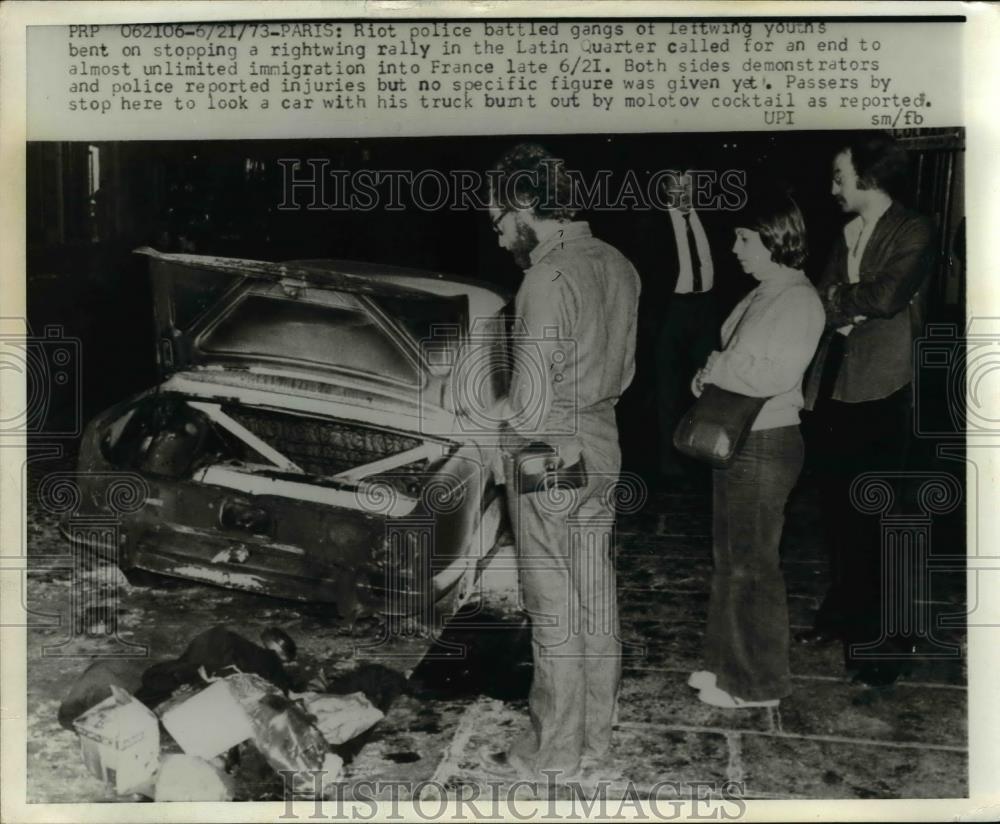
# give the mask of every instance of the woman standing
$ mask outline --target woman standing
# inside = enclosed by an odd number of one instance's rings
[[[722,327],[723,351],[712,353],[691,386],[698,396],[706,383],[747,396],[769,398],[752,424],[750,435],[727,469],[713,471],[713,576],[704,654],[705,670],[693,673],[688,682],[706,704],[729,708],[774,706],[790,691],[788,606],[778,553],[786,501],[801,471],[804,452],[799,427],[799,411],[803,405],[802,380],[824,327],[824,312],[819,296],[801,269],[807,253],[804,223],[798,205],[785,194],[773,194],[749,207],[732,249],[744,270],[760,284],[736,306]]]

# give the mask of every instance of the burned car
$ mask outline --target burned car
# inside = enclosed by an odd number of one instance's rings
[[[505,389],[504,295],[489,286],[414,270],[336,261],[274,263],[143,250],[151,261],[158,363],[164,380],[157,386],[104,411],[86,426],[78,461],[79,508],[62,522],[68,538],[86,544],[88,532],[72,527],[101,515],[118,517],[116,561],[122,570],[139,570],[294,599],[333,602],[343,616],[364,610],[407,615],[455,606],[466,595],[493,546],[503,513],[494,474],[496,436],[481,419],[470,425],[453,397],[454,372],[464,362],[484,405]],[[141,499],[125,511],[115,507],[108,485],[133,477],[142,485]],[[471,334],[474,318],[481,332],[484,321],[490,334]]]

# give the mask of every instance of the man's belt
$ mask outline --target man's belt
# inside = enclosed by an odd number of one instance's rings
[[[515,479],[516,489],[519,494],[543,492],[555,489],[577,489],[587,486],[587,475],[583,455],[571,466],[565,466],[555,449],[545,443],[533,443],[513,457],[516,468]]]

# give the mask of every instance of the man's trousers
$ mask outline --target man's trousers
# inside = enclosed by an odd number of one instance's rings
[[[860,666],[873,658],[871,650],[856,658],[853,653],[856,646],[867,647],[880,641],[885,629],[882,624],[883,589],[887,584],[900,603],[909,603],[914,596],[910,581],[882,581],[883,551],[878,517],[862,512],[852,498],[851,488],[856,478],[864,472],[898,473],[905,468],[909,436],[912,427],[910,390],[908,386],[883,399],[858,403],[847,403],[829,400],[818,411],[825,425],[820,429],[823,451],[820,468],[825,480],[824,497],[831,581],[829,590],[815,618],[815,628],[844,638],[846,663],[851,667]],[[893,481],[898,506],[904,512],[908,500],[903,477]],[[891,639],[890,647],[907,650],[911,642],[907,636]]]
[[[605,476],[591,479],[585,489],[516,494],[508,489],[508,500],[516,542],[523,605],[532,620],[534,674],[529,699],[532,730],[512,747],[511,755],[524,762],[536,774],[545,769],[574,773],[583,756],[601,757],[609,750],[621,671],[621,658],[612,549],[614,509],[610,496],[615,478]]]

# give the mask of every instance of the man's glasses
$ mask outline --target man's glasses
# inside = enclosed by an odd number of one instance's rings
[[[495,233],[499,235],[502,234],[499,224],[500,224],[506,215],[510,213],[511,209],[503,209],[497,217],[491,220],[492,227]]]

